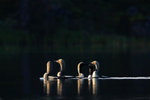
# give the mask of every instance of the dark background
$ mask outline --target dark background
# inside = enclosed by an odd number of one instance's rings
[[[20,93],[20,96],[25,95],[31,95],[35,94],[39,96],[42,92],[41,87],[39,87],[39,77],[42,77],[44,72],[46,71],[46,64],[48,60],[54,60],[62,58],[66,61],[65,73],[69,75],[77,75],[76,69],[77,65],[80,61],[89,62],[97,59],[100,63],[100,68],[99,75],[116,76],[149,76],[150,74],[149,62],[150,56],[150,10],[149,1],[141,0],[0,0],[0,99],[7,97],[7,95],[15,96],[15,99]],[[139,90],[143,91],[139,93],[149,93],[149,91],[145,92],[142,87]],[[56,71],[54,67],[52,75],[56,75]],[[134,84],[139,84],[137,80]],[[86,77],[88,74],[86,71]]]

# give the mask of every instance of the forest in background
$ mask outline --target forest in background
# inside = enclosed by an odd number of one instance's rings
[[[136,50],[144,51],[148,51],[150,47],[149,35],[150,33],[150,15],[149,11],[150,9],[149,2],[138,0],[12,0],[1,0],[0,3],[0,49],[1,53],[9,52],[10,53],[18,52],[24,50],[25,52],[38,51],[42,51],[61,52],[59,53],[68,52],[75,52],[73,51],[84,52],[114,51],[116,52],[121,49],[121,51],[127,51],[131,49]]]

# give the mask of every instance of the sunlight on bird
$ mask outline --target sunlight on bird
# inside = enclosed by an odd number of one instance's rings
[[[82,74],[81,72],[81,68],[84,64],[84,62],[79,62],[77,67],[78,75],[77,77],[79,78],[83,78],[84,76],[83,72]]]
[[[50,68],[52,65],[51,66],[51,61],[48,61],[47,64],[47,69],[43,76],[44,79],[47,80],[48,80],[48,75],[50,72]]]
[[[56,62],[60,65],[60,69],[58,73],[57,72],[57,77],[61,77],[62,75],[63,68],[65,67],[65,63],[63,59],[59,59],[54,62]]]
[[[98,74],[99,62],[95,60],[96,61],[92,61],[90,64],[92,65],[89,65],[89,71],[90,75],[89,73],[88,78],[95,78],[99,77]]]

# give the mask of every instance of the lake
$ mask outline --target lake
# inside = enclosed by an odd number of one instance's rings
[[[98,99],[107,100],[126,100],[124,99],[133,100],[137,100],[150,99],[150,80],[108,80],[94,79],[90,80],[86,79],[55,79],[44,82],[38,78],[42,77],[46,70],[46,64],[48,60],[52,61],[61,58],[65,59],[66,65],[64,72],[65,75],[70,75],[77,76],[77,65],[80,61],[89,62],[97,59],[100,63],[99,75],[104,75],[114,77],[118,77],[141,76],[150,76],[150,65],[149,61],[150,57],[150,53],[146,52],[125,52],[123,53],[104,53],[94,54],[90,53],[86,54],[73,54],[75,55],[63,54],[37,53],[29,53],[13,54],[9,55],[5,54],[1,54],[0,61],[0,100],[7,100],[5,99],[12,100],[45,100],[49,99],[53,100],[60,99],[66,99],[79,100],[85,99],[89,100],[91,99],[100,100]],[[52,69],[51,75],[55,75],[59,69],[59,65],[54,63],[54,67]],[[89,75],[88,74],[88,70],[86,69],[84,70],[85,76]]]

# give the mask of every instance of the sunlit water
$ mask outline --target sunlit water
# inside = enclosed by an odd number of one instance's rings
[[[1,55],[0,66],[0,100],[11,100],[15,99],[20,100],[59,100],[61,99],[80,100],[84,99],[89,100],[93,99],[94,100],[127,100],[125,99],[132,100],[141,100],[145,99],[146,100],[150,99],[150,79],[146,76],[150,76],[150,70],[149,65],[150,67],[149,59],[150,57],[148,53],[137,54],[133,53],[127,54],[113,54],[101,53],[103,54],[89,55],[62,55],[40,54],[23,54],[19,55],[7,56]],[[110,77],[87,80],[87,78],[81,79],[56,79],[45,81],[38,79],[42,77],[46,70],[46,62],[49,60],[55,60],[61,57],[66,61],[65,75],[70,75],[77,76],[77,64],[81,61],[87,62],[97,59],[100,63],[100,70],[99,75],[104,75]],[[55,68],[51,69],[54,71],[50,75],[56,75],[57,70],[58,72],[57,64],[54,64]],[[87,74],[88,70],[85,70],[85,76],[89,75]]]

